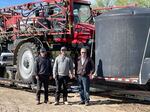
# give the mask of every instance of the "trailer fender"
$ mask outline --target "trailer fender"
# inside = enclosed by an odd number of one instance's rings
[[[146,84],[150,79],[150,58],[145,58],[143,64],[141,72],[140,83],[142,84]]]

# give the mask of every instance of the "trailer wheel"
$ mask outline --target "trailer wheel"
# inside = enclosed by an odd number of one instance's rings
[[[14,79],[12,71],[8,70],[6,70],[6,72],[4,74],[4,78],[9,79],[9,80]]]
[[[37,48],[35,44],[30,42],[26,43],[23,43],[25,44],[21,45],[20,49],[18,50],[17,57],[17,71],[20,79],[25,83],[30,83],[32,82],[32,78],[34,74],[34,69],[35,67],[34,62],[37,55]]]

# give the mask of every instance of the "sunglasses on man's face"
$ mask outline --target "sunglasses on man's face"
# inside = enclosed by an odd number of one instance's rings
[[[80,52],[83,53],[87,53],[85,52]]]
[[[47,53],[45,51],[41,51],[40,53]]]
[[[67,51],[64,49],[62,50],[60,51]]]

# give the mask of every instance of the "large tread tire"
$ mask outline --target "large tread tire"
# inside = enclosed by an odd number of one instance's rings
[[[30,42],[22,44],[19,50],[18,49],[17,58],[17,70],[19,78],[19,80],[20,78],[22,82],[27,83],[32,83],[33,75],[35,75],[34,68],[35,70],[35,58],[36,58],[38,53],[37,52],[37,48],[35,44]]]

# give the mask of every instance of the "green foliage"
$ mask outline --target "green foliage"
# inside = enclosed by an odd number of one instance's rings
[[[95,4],[92,6],[97,7],[102,7],[106,6],[104,7],[109,6],[122,6],[132,4],[137,4],[137,6],[142,7],[150,7],[150,0],[95,0]]]

